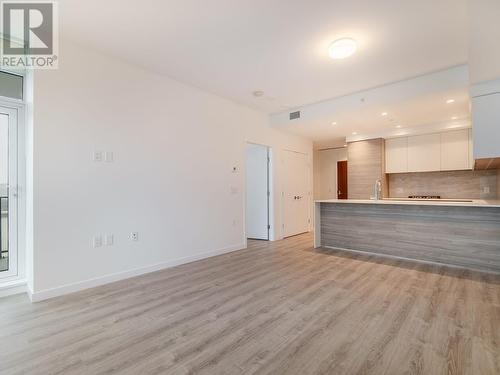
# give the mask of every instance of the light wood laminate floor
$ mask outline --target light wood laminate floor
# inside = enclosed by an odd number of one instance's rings
[[[31,305],[24,295],[0,299],[0,374],[301,374],[500,374],[500,276],[344,253],[331,250],[312,250],[312,235],[308,234],[273,243],[251,241],[247,249]]]

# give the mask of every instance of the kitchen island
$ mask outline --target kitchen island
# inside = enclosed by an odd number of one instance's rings
[[[382,200],[319,200],[315,202],[315,247],[324,247],[378,255],[387,257],[442,264],[489,272],[500,273],[500,201],[472,200],[430,200],[384,199]]]

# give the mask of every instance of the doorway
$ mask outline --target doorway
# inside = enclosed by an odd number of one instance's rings
[[[7,107],[0,106],[0,278],[8,277],[17,275],[17,208],[18,204],[17,199],[17,174],[18,168],[17,161],[17,146],[18,118],[16,109]]]
[[[285,188],[283,196],[284,200],[283,208],[284,212],[283,223],[283,233],[284,237],[288,237],[307,232],[309,231],[310,217],[310,194],[309,190],[310,182],[310,169],[308,159],[308,155],[299,152],[289,151],[284,151],[284,157],[285,179]]]
[[[337,164],[337,199],[348,199],[348,162],[346,161],[338,161]]]
[[[248,239],[265,240],[269,240],[270,224],[269,202],[270,198],[270,183],[269,179],[270,169],[270,151],[268,147],[261,145],[248,143],[246,147],[246,236]]]

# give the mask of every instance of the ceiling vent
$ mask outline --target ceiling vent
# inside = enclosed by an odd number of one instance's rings
[[[300,113],[301,115],[300,111],[295,111],[297,112],[291,112],[289,117],[291,121],[292,120],[301,118],[300,117]]]

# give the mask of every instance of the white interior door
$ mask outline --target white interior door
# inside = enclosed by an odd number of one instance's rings
[[[309,167],[308,158],[306,154],[290,151],[284,151],[285,182],[284,197],[284,236],[287,237],[303,233],[309,231],[310,207],[309,190]]]
[[[269,240],[269,149],[265,146],[253,144],[247,144],[246,157],[247,161],[246,166],[246,234],[247,238],[264,240]]]
[[[17,172],[17,110],[0,106],[0,247],[1,251],[0,258],[0,278],[17,275]]]

